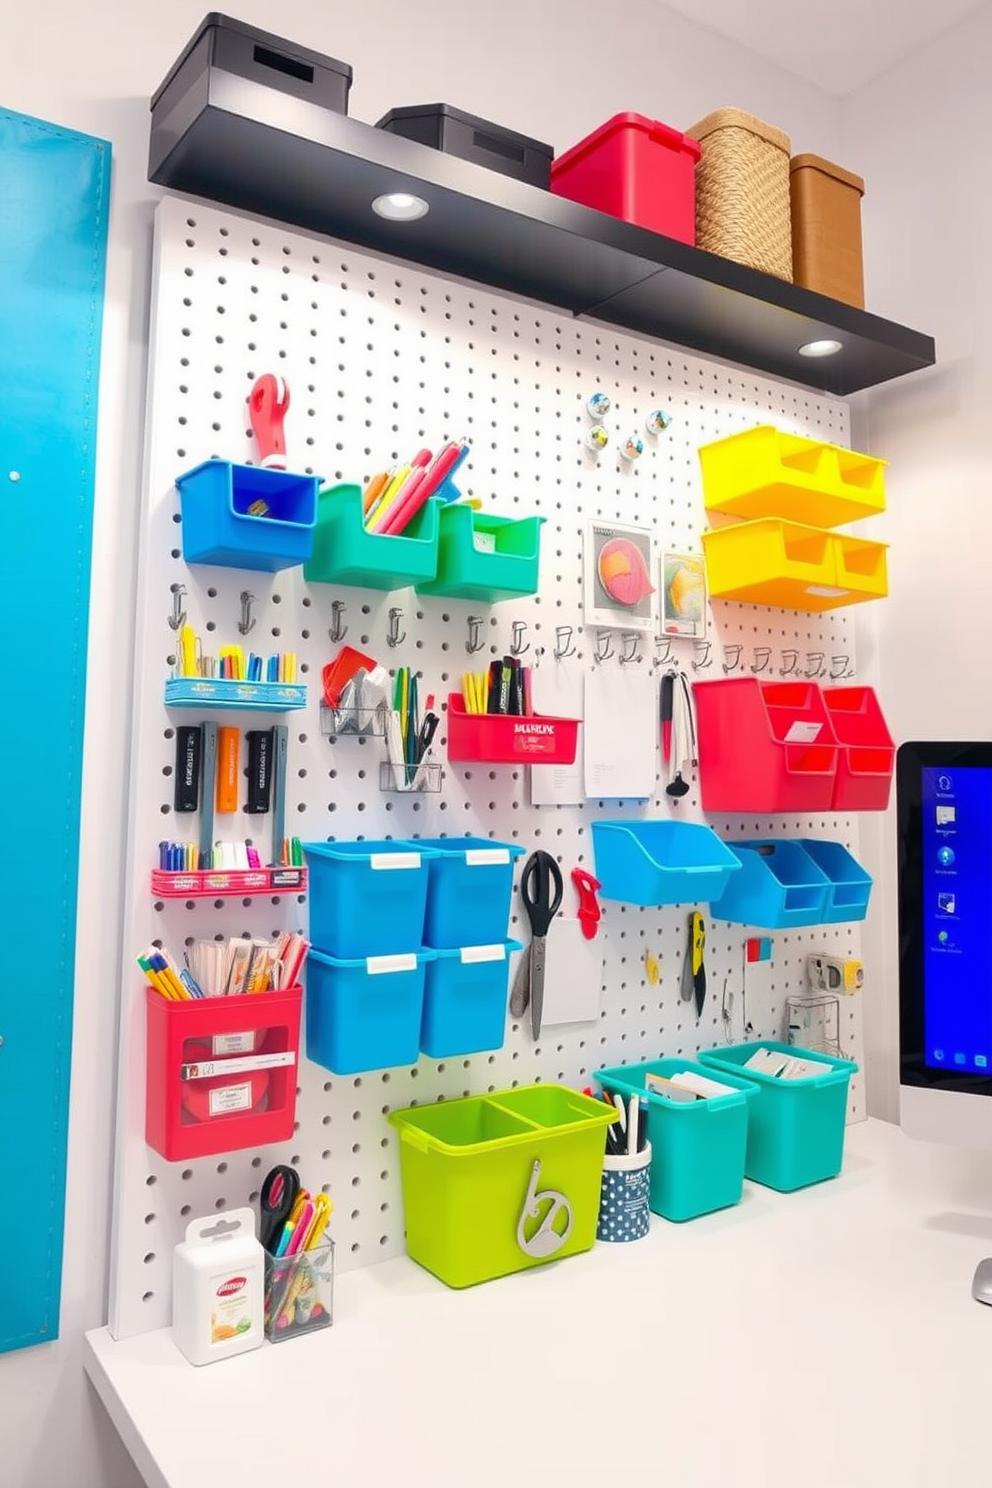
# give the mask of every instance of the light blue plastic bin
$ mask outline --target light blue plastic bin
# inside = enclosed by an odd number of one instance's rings
[[[740,872],[740,860],[706,825],[663,820],[625,821],[595,821],[591,823],[596,878],[601,882],[600,897],[644,906],[714,902],[722,897],[731,875]]]
[[[375,840],[339,842],[308,842],[302,844],[310,872],[309,880],[310,942],[326,954],[343,959],[400,953],[422,945],[428,882],[427,863],[434,853],[420,843]]]
[[[427,967],[420,1048],[423,1053],[438,1059],[502,1048],[505,1036],[509,959],[511,953],[522,949],[521,942],[510,940],[498,944],[439,950]]]
[[[756,1088],[738,1075],[724,1076],[687,1059],[671,1058],[646,1063],[601,1069],[593,1077],[607,1092],[641,1096],[647,1102],[647,1135],[652,1148],[650,1210],[671,1221],[680,1222],[739,1203],[743,1189],[749,1106]],[[686,1070],[734,1087],[732,1094],[709,1097],[692,1103],[677,1103],[645,1090],[646,1074],[668,1077]]]
[[[873,882],[872,878],[843,845],[837,842],[814,839],[798,839],[803,848],[830,881],[824,917],[826,923],[858,922],[866,917]]]
[[[754,1084],[757,1097],[750,1103],[745,1177],[785,1193],[835,1177],[842,1167],[849,1083],[858,1066],[854,1062],[783,1043],[765,1039],[737,1045],[729,1045],[699,1053],[699,1060],[718,1080],[736,1074]],[[741,1067],[759,1047],[812,1059],[827,1067],[822,1075],[802,1080],[779,1079]]]
[[[711,907],[711,917],[716,920],[737,922],[772,929],[824,924],[827,920],[829,880],[797,840],[779,840],[731,844],[731,849],[742,865],[742,871],[730,877],[724,896]]]
[[[303,564],[311,555],[316,520],[318,477],[211,459],[175,479],[181,500],[183,556],[186,562],[271,572]],[[261,501],[269,508],[265,515],[252,515],[248,508]]]
[[[310,1060],[341,1076],[417,1063],[424,996],[425,968],[435,953],[423,950],[403,956],[354,959],[330,957],[311,949],[307,957],[306,1022],[306,1054]]]
[[[490,945],[504,941],[509,921],[514,862],[525,851],[522,847],[477,837],[415,839],[408,846],[428,850],[428,895],[423,939],[428,946],[440,949],[454,949],[476,945]]]

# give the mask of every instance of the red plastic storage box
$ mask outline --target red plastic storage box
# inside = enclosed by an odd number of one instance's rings
[[[695,167],[702,150],[697,141],[659,122],[630,112],[616,115],[553,162],[551,169],[551,192],[690,245],[695,245]]]
[[[462,694],[449,694],[447,720],[448,758],[453,763],[481,762],[515,764],[571,764],[575,761],[579,720],[539,715],[527,716],[466,713]]]
[[[765,682],[753,677],[693,683],[696,704],[701,798],[705,812],[787,812],[828,811],[832,808],[839,750],[820,687],[810,682]]]
[[[281,991],[170,1002],[152,987],[146,988],[146,1142],[170,1162],[235,1151],[287,1140],[294,1134],[302,990],[299,986]]]
[[[888,804],[895,757],[895,748],[876,695],[870,686],[824,687],[823,697],[839,746],[838,765],[832,806],[835,811],[885,810]]]

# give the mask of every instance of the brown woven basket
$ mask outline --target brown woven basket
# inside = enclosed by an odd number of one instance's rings
[[[710,114],[685,133],[701,142],[703,155],[696,169],[696,202],[697,246],[788,281],[792,281],[792,255],[789,172],[791,143],[788,134],[741,110],[727,107]]]

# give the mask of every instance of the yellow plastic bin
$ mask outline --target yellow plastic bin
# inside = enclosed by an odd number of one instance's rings
[[[828,443],[789,434],[770,425],[763,425],[699,447],[706,511],[744,519],[774,517],[819,528],[831,528],[885,511],[885,461]]]
[[[398,1130],[407,1248],[410,1257],[451,1287],[465,1287],[591,1249],[596,1235],[606,1128],[616,1115],[602,1102],[560,1085],[541,1084],[391,1112],[387,1120]]]
[[[773,518],[737,523],[702,533],[710,597],[816,613],[887,594],[885,545]]]

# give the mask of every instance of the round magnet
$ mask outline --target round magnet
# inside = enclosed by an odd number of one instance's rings
[[[647,416],[646,423],[647,432],[652,435],[656,435],[666,431],[672,421],[671,415],[666,411],[661,409],[655,409]]]
[[[643,452],[644,447],[642,438],[637,434],[633,432],[625,441],[621,448],[621,453],[624,458],[631,461],[636,460]]]
[[[601,425],[597,424],[587,432],[584,442],[587,448],[597,453],[606,447],[609,441],[608,431]]]
[[[596,392],[589,397],[586,404],[587,411],[598,423],[609,413],[611,406],[611,400],[608,395],[602,392]]]

